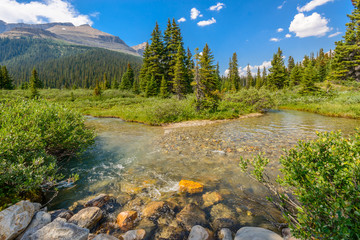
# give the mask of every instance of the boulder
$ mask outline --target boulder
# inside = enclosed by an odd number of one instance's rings
[[[26,240],[30,237],[29,236],[44,226],[51,222],[51,216],[49,213],[42,211],[40,211],[36,213],[31,222],[23,234],[22,234],[16,239]]]
[[[118,238],[105,234],[98,234],[100,235],[96,235],[94,239],[93,237],[93,240],[119,240]]]
[[[284,239],[277,234],[269,230],[257,227],[243,227],[237,232],[234,240],[282,240]]]
[[[142,216],[148,218],[152,220],[155,220],[161,216],[161,215],[166,213],[170,211],[170,209],[165,202],[161,201],[159,202],[152,202],[147,205],[142,212]]]
[[[79,227],[91,229],[92,228],[102,219],[103,215],[103,213],[101,209],[97,207],[89,207],[81,210],[76,214],[69,219],[69,223],[73,223],[79,226]]]
[[[204,188],[203,184],[197,182],[186,180],[181,180],[179,184],[180,190],[180,192],[184,192],[186,193],[193,194],[203,192],[203,188]]]
[[[196,205],[196,204],[193,203],[186,205],[182,211],[176,216],[176,219],[179,224],[183,226],[189,231],[191,231],[191,228],[196,225],[200,225],[205,226],[207,222],[205,213]]]
[[[189,234],[188,240],[209,240],[211,239],[211,235],[208,230],[199,225],[193,226],[190,232],[190,236]]]
[[[233,240],[232,236],[232,232],[228,229],[226,228],[224,228],[220,230],[219,235],[219,239],[222,240]]]
[[[188,234],[186,230],[180,227],[168,226],[163,228],[155,235],[155,239],[158,240],[179,240],[186,239],[187,234]]]
[[[122,230],[125,231],[129,230],[134,227],[136,219],[137,219],[137,212],[135,211],[126,211],[118,214],[117,219],[117,223]]]
[[[219,230],[223,228],[235,228],[237,223],[235,214],[230,208],[223,204],[218,204],[214,206],[213,206],[210,213],[211,218],[213,227],[215,230]]]
[[[67,220],[68,220],[75,214],[71,211],[66,209],[60,209],[58,210],[57,210],[49,212],[50,215],[51,213],[51,221],[52,221],[59,217],[59,218],[63,218]]]
[[[96,197],[88,201],[83,205],[86,207],[97,207],[101,208],[102,207],[110,200],[110,196],[106,194],[101,194]]]
[[[21,201],[16,204],[11,206],[8,208],[0,212],[0,240],[9,240],[14,239],[27,228],[31,221],[36,211],[40,209],[41,205],[37,203],[32,203],[28,201]]]
[[[47,240],[51,239],[72,240],[88,240],[89,230],[85,228],[82,228],[76,225],[71,223],[67,223],[65,219],[61,218],[57,218],[52,222],[46,225],[34,233],[30,235],[28,239],[31,240]]]
[[[223,201],[223,198],[219,193],[215,192],[208,192],[202,196],[204,204],[202,205],[206,208],[207,207],[213,206],[213,205],[222,201]]]
[[[124,240],[140,240],[144,239],[146,235],[146,231],[143,229],[140,229],[136,230],[132,230],[125,233],[126,234],[121,235],[121,239]]]

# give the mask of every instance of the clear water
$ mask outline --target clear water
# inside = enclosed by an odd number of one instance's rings
[[[283,153],[282,149],[287,149],[297,144],[298,140],[313,139],[316,131],[332,131],[341,130],[346,134],[352,133],[360,124],[359,120],[326,117],[310,113],[294,111],[272,111],[261,117],[229,121],[203,126],[169,129],[125,122],[119,119],[101,118],[88,118],[88,125],[95,128],[98,135],[95,145],[79,158],[71,160],[61,171],[65,176],[74,173],[80,174],[80,179],[73,188],[61,190],[58,196],[52,203],[52,208],[67,208],[77,201],[101,193],[107,193],[117,196],[124,192],[135,194],[148,201],[166,199],[177,194],[179,180],[184,179],[198,181],[205,185],[205,191],[216,191],[221,193],[225,199],[224,203],[236,211],[243,224],[261,226],[266,223],[264,209],[271,209],[264,199],[267,193],[261,185],[253,181],[240,171],[239,164],[240,157],[249,158],[261,152],[273,160],[270,165],[270,171],[276,176],[279,167],[278,158]],[[196,201],[200,196],[189,196],[185,201]],[[253,216],[248,216],[247,211],[251,211]]]

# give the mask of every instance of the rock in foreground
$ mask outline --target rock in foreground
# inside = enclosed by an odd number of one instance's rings
[[[236,233],[235,240],[282,240],[284,239],[277,234],[269,230],[257,227],[243,227]]]
[[[103,215],[103,213],[101,209],[97,207],[89,207],[83,209],[69,219],[69,223],[73,223],[79,226],[79,227],[91,229],[92,228],[102,219]]]
[[[180,192],[185,192],[191,194],[193,194],[203,192],[203,184],[197,182],[186,180],[181,180],[179,184],[180,190]]]

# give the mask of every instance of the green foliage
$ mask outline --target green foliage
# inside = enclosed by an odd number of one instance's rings
[[[174,70],[173,81],[172,83],[173,87],[173,91],[177,97],[179,99],[183,99],[185,94],[186,94],[186,80],[187,73],[185,63],[185,52],[183,47],[181,43],[180,45],[179,43],[176,56],[176,61]]]
[[[235,52],[232,57],[232,59],[230,59],[229,68],[229,76],[230,86],[229,90],[234,92],[235,91],[239,90],[242,87],[240,82],[239,69],[237,57],[237,55]]]
[[[243,171],[248,171],[248,165],[252,166],[252,173],[255,178],[266,185],[276,193],[277,198],[269,198],[276,206],[278,206],[290,226],[295,237],[299,237],[303,239],[360,239],[360,225],[359,220],[360,214],[360,133],[359,131],[348,138],[344,138],[340,132],[318,133],[317,139],[309,142],[300,141],[298,146],[286,152],[286,155],[280,158],[283,176],[278,178],[278,182],[283,189],[280,189],[271,183],[264,170],[269,161],[265,158],[260,156],[251,161],[242,161],[242,167]]]
[[[12,203],[24,198],[30,194],[36,192],[41,189],[41,186],[55,181],[59,175],[57,173],[58,168],[56,162],[67,157],[69,157],[91,145],[94,139],[94,134],[92,130],[86,129],[83,117],[78,113],[57,104],[51,104],[44,101],[17,101],[3,101],[0,105],[0,183],[0,199],[1,207],[8,203]]]
[[[148,82],[145,93],[146,97],[150,97],[159,95],[156,93],[158,93],[157,86],[154,74],[151,78],[150,82],[149,80]]]
[[[164,75],[162,78],[160,89],[160,94],[158,95],[162,98],[166,98],[169,97],[170,93],[169,95],[168,89],[167,80],[166,82]]]
[[[132,69],[130,64],[128,64],[127,70],[125,74],[123,75],[122,80],[119,87],[122,90],[131,90],[134,83],[134,74],[133,69]]]
[[[94,97],[95,96],[101,96],[102,92],[101,88],[98,82],[97,81],[93,92]]]
[[[317,80],[317,75],[314,67],[312,62],[310,62],[305,68],[304,73],[302,79],[300,93],[302,94],[306,94],[313,93],[319,91],[319,89],[315,84],[316,78]]]
[[[280,48],[279,48],[277,53],[273,55],[273,59],[271,62],[272,67],[269,70],[270,73],[268,77],[269,79],[269,87],[272,88],[281,89],[285,86],[286,78],[287,78],[286,73],[286,69],[284,63],[283,54]]]
[[[10,76],[6,66],[0,66],[0,89],[5,89],[10,90],[14,88],[13,84],[13,80],[12,80],[11,76]]]
[[[37,89],[40,81],[38,78],[37,72],[35,68],[34,68],[32,72],[32,78],[31,76],[29,84],[31,86],[29,87],[30,93],[30,98],[32,99],[36,99],[40,97],[39,93]]]

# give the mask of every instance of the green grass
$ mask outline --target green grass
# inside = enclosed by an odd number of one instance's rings
[[[197,120],[208,119],[212,120],[237,118],[242,115],[261,111],[262,109],[274,107],[270,93],[266,90],[262,90],[258,91],[254,89],[241,91],[235,94],[226,94],[220,103],[217,111],[206,111],[196,112],[194,107],[195,95],[188,95],[186,99],[180,101],[174,98],[164,99],[155,97],[153,98],[146,98],[129,92],[117,90],[109,90],[103,91],[102,97],[95,97],[92,90],[79,89],[73,90],[64,90],[53,89],[49,90],[40,90],[40,97],[49,101],[56,102],[63,104],[67,107],[77,110],[84,114],[99,117],[115,117],[130,121],[140,122],[152,125],[160,125],[166,123],[178,122],[190,120]],[[0,91],[0,100],[19,98],[21,99],[28,98],[30,92],[22,90],[4,91]]]

